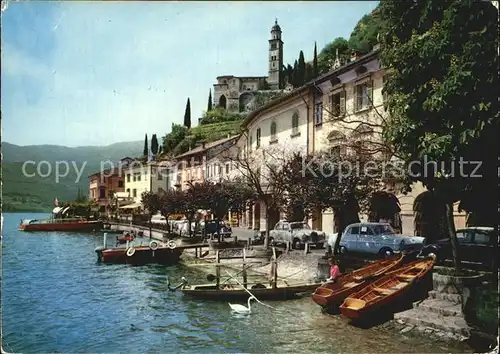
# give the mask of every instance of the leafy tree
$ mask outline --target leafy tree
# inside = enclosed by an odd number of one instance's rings
[[[337,231],[340,235],[348,224],[359,222],[359,211],[368,212],[371,207],[372,198],[383,184],[384,179],[394,175],[390,166],[384,165],[382,158],[375,155],[366,156],[352,152],[340,155],[329,152],[321,152],[309,155],[295,154],[285,162],[282,181],[285,186],[286,196],[283,202],[288,211],[295,219],[310,218],[314,210],[324,211],[331,208],[334,212],[336,233]],[[342,237],[338,237],[333,251],[338,252],[339,244]]]
[[[148,156],[148,152],[149,150],[148,145],[148,141],[147,134],[145,134],[144,146],[143,151],[143,156]]]
[[[361,53],[365,54],[371,51],[373,47],[377,42],[377,37],[381,30],[382,26],[382,18],[381,18],[379,6],[377,6],[371,13],[362,17],[355,27],[349,38],[349,45],[350,49]]]
[[[317,48],[317,46],[316,41],[314,47],[313,65],[313,76],[314,78],[318,77],[319,73],[318,68]]]
[[[190,100],[188,97],[185,109],[184,120],[184,126],[189,129],[190,127],[191,129],[191,113],[190,104]]]
[[[212,103],[213,105],[212,99],[211,88],[209,91],[208,103],[207,108],[207,112],[210,112],[212,109]]]
[[[151,151],[154,156],[156,156],[158,154],[159,148],[158,142],[156,134],[153,134],[151,142]]]
[[[339,58],[342,64],[348,61],[350,56],[350,51],[348,41],[342,37],[338,37],[332,42],[326,45],[321,51],[318,56],[318,69],[320,73],[325,73],[331,70],[336,57],[338,51]]]
[[[172,123],[171,132],[166,135],[163,139],[163,150],[164,154],[172,154],[177,145],[183,141],[187,135],[188,130],[186,127],[179,124]]]
[[[242,178],[238,181],[239,185],[251,191],[252,199],[263,203],[266,215],[266,234],[264,244],[266,248],[269,244],[269,232],[272,226],[269,221],[273,211],[278,211],[283,210],[283,201],[285,197],[285,185],[283,180],[284,172],[284,164],[286,157],[289,153],[286,148],[280,147],[260,149],[257,152],[249,152],[241,150],[234,154],[227,152],[221,156],[232,162]]]
[[[199,125],[204,125],[223,122],[243,120],[244,115],[237,113],[232,113],[220,107],[217,107],[204,113]]]
[[[181,191],[177,189],[170,189],[163,193],[160,197],[160,207],[159,212],[164,216],[166,220],[168,226],[169,216],[177,213],[184,213],[185,194]]]
[[[498,55],[497,10],[488,2],[475,2],[471,0],[446,2],[426,0],[416,2],[383,1],[379,5],[384,28],[382,62],[385,67],[391,68],[385,87],[388,97],[389,116],[384,133],[386,141],[390,141],[408,165],[414,161],[421,161],[420,165],[412,164],[412,177],[421,182],[445,203],[447,225],[452,245],[456,271],[460,271],[460,258],[453,217],[453,204],[460,200],[467,210],[484,214],[483,222],[495,225],[498,217],[496,195],[491,191],[498,188],[497,162],[499,117],[497,88],[498,84]],[[460,161],[481,161],[480,170],[474,171],[477,165],[472,163],[456,165]],[[426,164],[425,161],[436,161],[436,164]],[[481,177],[471,177],[472,172]]]

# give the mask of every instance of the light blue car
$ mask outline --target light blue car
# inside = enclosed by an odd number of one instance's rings
[[[424,238],[422,237],[398,235],[389,223],[372,223],[368,222],[366,223],[357,223],[349,225],[345,230],[341,237],[340,244],[340,252],[345,253],[349,252],[377,254],[384,256],[392,255],[396,252],[420,250],[423,246]]]

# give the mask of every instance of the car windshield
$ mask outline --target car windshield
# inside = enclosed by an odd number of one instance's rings
[[[389,225],[375,225],[373,228],[374,231],[376,235],[383,234],[396,234],[395,230]]]
[[[291,223],[290,226],[291,229],[310,229],[309,225],[306,223]]]

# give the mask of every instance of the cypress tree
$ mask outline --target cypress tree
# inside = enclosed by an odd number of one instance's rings
[[[184,126],[188,128],[189,130],[191,127],[191,120],[190,103],[190,99],[188,98],[187,100],[184,117]]]
[[[143,156],[148,156],[148,141],[147,134],[145,134],[145,139],[144,143]]]
[[[305,81],[306,68],[305,61],[303,51],[301,50],[299,55],[298,66],[299,73],[298,78],[299,82],[298,86],[304,85]]]
[[[317,45],[315,41],[314,49],[313,66],[313,75],[315,79],[318,75],[318,70],[317,53]]]
[[[156,156],[158,153],[159,145],[158,147],[158,142],[156,134],[153,134],[151,144],[151,151],[154,156]]]
[[[299,73],[298,62],[299,61],[295,60],[293,69],[292,74],[292,84],[294,87],[298,87],[299,85]]]
[[[207,112],[208,112],[212,110],[212,99],[211,90],[210,88],[209,93],[208,101]]]

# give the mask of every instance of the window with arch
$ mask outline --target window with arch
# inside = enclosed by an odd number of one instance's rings
[[[346,135],[343,133],[339,131],[334,130],[328,134],[327,138],[329,142],[330,148],[329,147],[330,154],[331,154],[336,157],[339,157],[346,153],[345,152]]]
[[[271,124],[270,129],[270,138],[271,142],[273,142],[277,141],[277,125],[275,121],[274,120]]]
[[[299,132],[299,116],[298,112],[294,112],[293,116],[292,117],[292,135],[297,135]]]
[[[258,128],[256,132],[256,148],[259,148],[260,147],[261,137],[261,128]]]

